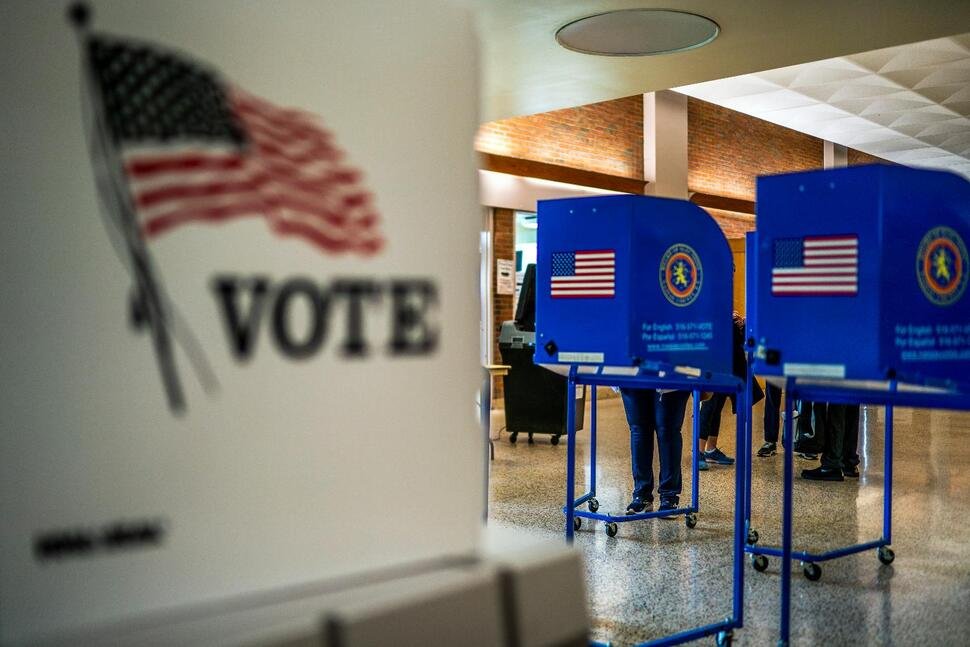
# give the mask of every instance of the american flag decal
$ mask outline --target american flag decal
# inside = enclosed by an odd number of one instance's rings
[[[186,411],[186,399],[176,364],[175,345],[181,345],[207,392],[217,384],[201,348],[186,327],[179,328],[146,244],[154,237],[188,222],[219,223],[242,217],[260,218],[277,234],[299,238],[323,252],[371,255],[380,250],[383,242],[372,195],[362,186],[360,172],[344,164],[342,151],[313,115],[299,110],[282,108],[225,83],[221,76],[185,56],[133,41],[88,34],[88,12],[77,4],[70,15],[83,39],[83,69],[89,140],[98,187],[110,232],[132,278],[129,320],[134,330],[149,331],[170,410],[176,415]]]
[[[854,234],[831,236],[815,236],[800,238],[779,239],[774,242],[774,254],[771,284],[772,294],[776,296],[855,296],[858,292],[858,236]]]
[[[151,238],[188,222],[218,223],[241,217],[262,217],[275,233],[300,237],[325,252],[371,254],[380,249],[382,242],[372,196],[361,184],[361,173],[345,164],[333,137],[313,115],[299,110],[282,108],[224,83],[219,76],[182,56],[123,41],[94,37],[88,41],[91,79],[99,101],[108,138],[122,170],[143,238]]]
[[[556,252],[552,254],[552,266],[550,288],[552,298],[612,298],[615,294],[615,250],[583,250],[582,251]]]

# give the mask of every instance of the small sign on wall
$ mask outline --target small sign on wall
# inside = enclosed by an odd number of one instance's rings
[[[509,295],[514,294],[515,288],[515,262],[511,259],[496,259],[497,269],[497,294],[505,294]]]

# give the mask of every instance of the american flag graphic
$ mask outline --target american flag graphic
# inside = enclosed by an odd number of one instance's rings
[[[360,172],[346,165],[333,137],[313,115],[300,110],[282,108],[222,82],[218,75],[180,56],[129,42],[96,37],[87,41],[91,75],[110,143],[121,167],[142,236],[149,238],[191,221],[215,223],[243,217],[263,218],[277,234],[298,236],[326,252],[371,254],[380,249],[382,241],[372,195],[362,187]]]
[[[858,236],[854,234],[781,239],[775,241],[771,286],[773,296],[855,296],[858,292]]]
[[[583,250],[571,252],[556,252],[552,254],[551,298],[612,298],[615,294],[615,250]]]

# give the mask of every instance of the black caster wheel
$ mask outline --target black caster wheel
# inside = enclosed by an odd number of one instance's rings
[[[534,440],[533,435],[534,434],[530,433],[528,435],[528,443],[530,444],[534,444]]]
[[[760,537],[758,532],[755,530],[749,530],[747,536],[747,542],[749,545],[753,545],[757,543]]]
[[[517,441],[517,432],[512,432],[509,437],[509,442],[514,445]]]
[[[560,436],[558,435],[553,435],[550,440],[551,444],[555,446],[556,445],[558,445],[560,440]]]
[[[588,502],[588,507],[589,511],[594,513],[598,511],[599,507],[599,501],[595,498],[591,498]]]
[[[716,636],[716,645],[719,647],[729,647],[733,642],[733,631],[720,631]]]
[[[802,567],[804,576],[811,581],[817,581],[821,578],[822,572],[821,568],[817,564],[811,563],[803,563]]]
[[[766,556],[762,555],[752,555],[751,562],[754,569],[759,572],[763,572],[767,569],[768,565],[768,560]]]
[[[606,534],[610,537],[616,537],[618,530],[618,526],[615,522],[610,522],[606,524]]]
[[[693,529],[697,524],[697,517],[696,513],[688,513],[685,517],[685,523],[687,528]]]
[[[895,555],[893,550],[887,546],[883,546],[878,549],[877,554],[879,560],[882,564],[889,565],[894,561]]]
[[[579,517],[574,517],[573,522],[573,527],[574,531],[579,531],[582,525],[582,519]]]

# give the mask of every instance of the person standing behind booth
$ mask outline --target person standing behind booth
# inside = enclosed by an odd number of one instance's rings
[[[795,435],[793,451],[801,458],[814,461],[826,446],[826,433],[828,425],[826,421],[827,411],[827,403],[802,401],[797,424],[797,431]]]
[[[858,465],[860,461],[857,453],[859,425],[859,405],[847,405],[829,404],[825,416],[826,432],[820,467],[802,470],[802,477],[811,480],[834,481],[843,481],[845,476],[856,478],[859,476]]]
[[[732,412],[737,413],[736,399],[728,394],[718,393],[701,404],[699,419],[700,424],[698,469],[707,471],[709,462],[722,465],[733,465],[736,461],[722,452],[717,446],[721,413],[726,400],[730,397],[732,404]],[[732,373],[743,380],[747,378],[747,360],[745,350],[745,319],[735,310],[732,314],[733,321],[732,336]],[[763,399],[764,395],[758,382],[753,381],[752,405]]]
[[[764,443],[757,453],[757,457],[768,457],[776,455],[780,424],[780,412],[782,393],[782,389],[767,381],[765,392],[764,425]]]
[[[660,510],[674,510],[678,508],[682,482],[681,464],[682,444],[681,428],[685,417],[687,401],[690,393],[686,391],[666,391],[622,388],[620,390],[631,435],[631,461],[634,484],[632,499],[626,510],[627,514],[638,514],[652,509],[654,484],[653,463],[654,435],[656,433],[660,467],[660,478],[658,492],[660,499]]]

